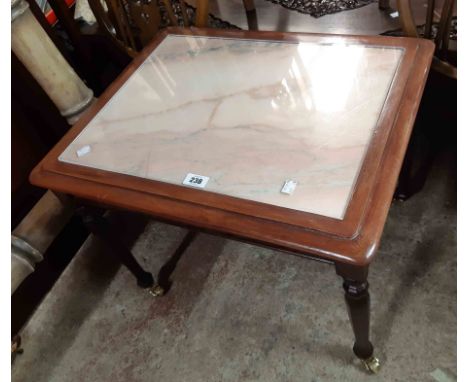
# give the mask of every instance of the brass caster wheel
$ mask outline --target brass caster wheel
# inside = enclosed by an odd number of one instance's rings
[[[361,360],[366,370],[374,374],[378,373],[378,372],[380,368],[380,363],[379,359],[373,356],[365,360]]]
[[[160,286],[156,284],[155,285],[149,288],[148,289],[149,293],[154,297],[160,297],[164,295],[165,294],[165,290]]]

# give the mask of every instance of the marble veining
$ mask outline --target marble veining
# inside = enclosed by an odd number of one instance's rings
[[[346,44],[346,39],[333,44],[321,44],[314,42],[297,43],[169,35],[155,50],[61,155],[59,161],[181,185],[188,172],[210,177],[205,190],[339,219],[343,217],[365,154],[403,52],[400,48]],[[298,183],[291,195],[280,192],[287,179]],[[90,146],[85,155],[76,154],[83,146]]]

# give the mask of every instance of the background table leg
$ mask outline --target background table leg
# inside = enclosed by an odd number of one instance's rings
[[[379,8],[382,10],[386,10],[390,8],[390,1],[388,0],[379,0]]]
[[[354,332],[355,340],[353,350],[356,356],[361,359],[367,370],[376,374],[380,366],[378,359],[373,356],[373,346],[369,339],[370,315],[370,296],[368,290],[369,285],[367,281],[367,267],[361,269],[348,266],[337,266],[337,273],[344,278],[343,287],[345,291],[345,299],[351,324]]]
[[[256,10],[254,0],[243,0],[243,2],[246,14],[248,25],[248,29],[251,30],[258,30],[258,22]]]
[[[154,280],[152,274],[145,271],[135,259],[130,251],[113,233],[106,219],[103,215],[104,211],[101,209],[90,207],[80,207],[77,209],[77,213],[82,219],[84,224],[90,232],[103,242],[130,272],[136,277],[138,286],[145,288],[151,288],[154,284]]]

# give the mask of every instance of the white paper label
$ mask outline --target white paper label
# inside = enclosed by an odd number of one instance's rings
[[[91,147],[89,145],[85,145],[76,151],[77,156],[80,157],[87,155],[91,150]]]
[[[188,173],[183,181],[183,184],[188,186],[200,188],[205,188],[205,187],[209,180],[209,177],[190,173]]]
[[[397,11],[390,13],[390,15],[392,18],[396,18],[399,17],[399,12]]]
[[[292,194],[296,187],[297,184],[298,183],[292,180],[286,180],[284,184],[282,190],[281,188],[281,193],[290,195],[291,194]]]

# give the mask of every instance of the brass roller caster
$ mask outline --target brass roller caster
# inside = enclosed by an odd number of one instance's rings
[[[164,295],[165,294],[165,290],[160,286],[157,284],[155,284],[155,285],[149,288],[148,289],[149,292],[151,296],[156,297],[160,297]]]
[[[373,356],[365,360],[361,360],[361,361],[366,369],[368,371],[374,374],[378,373],[378,372],[380,368],[380,363],[379,359]]]

